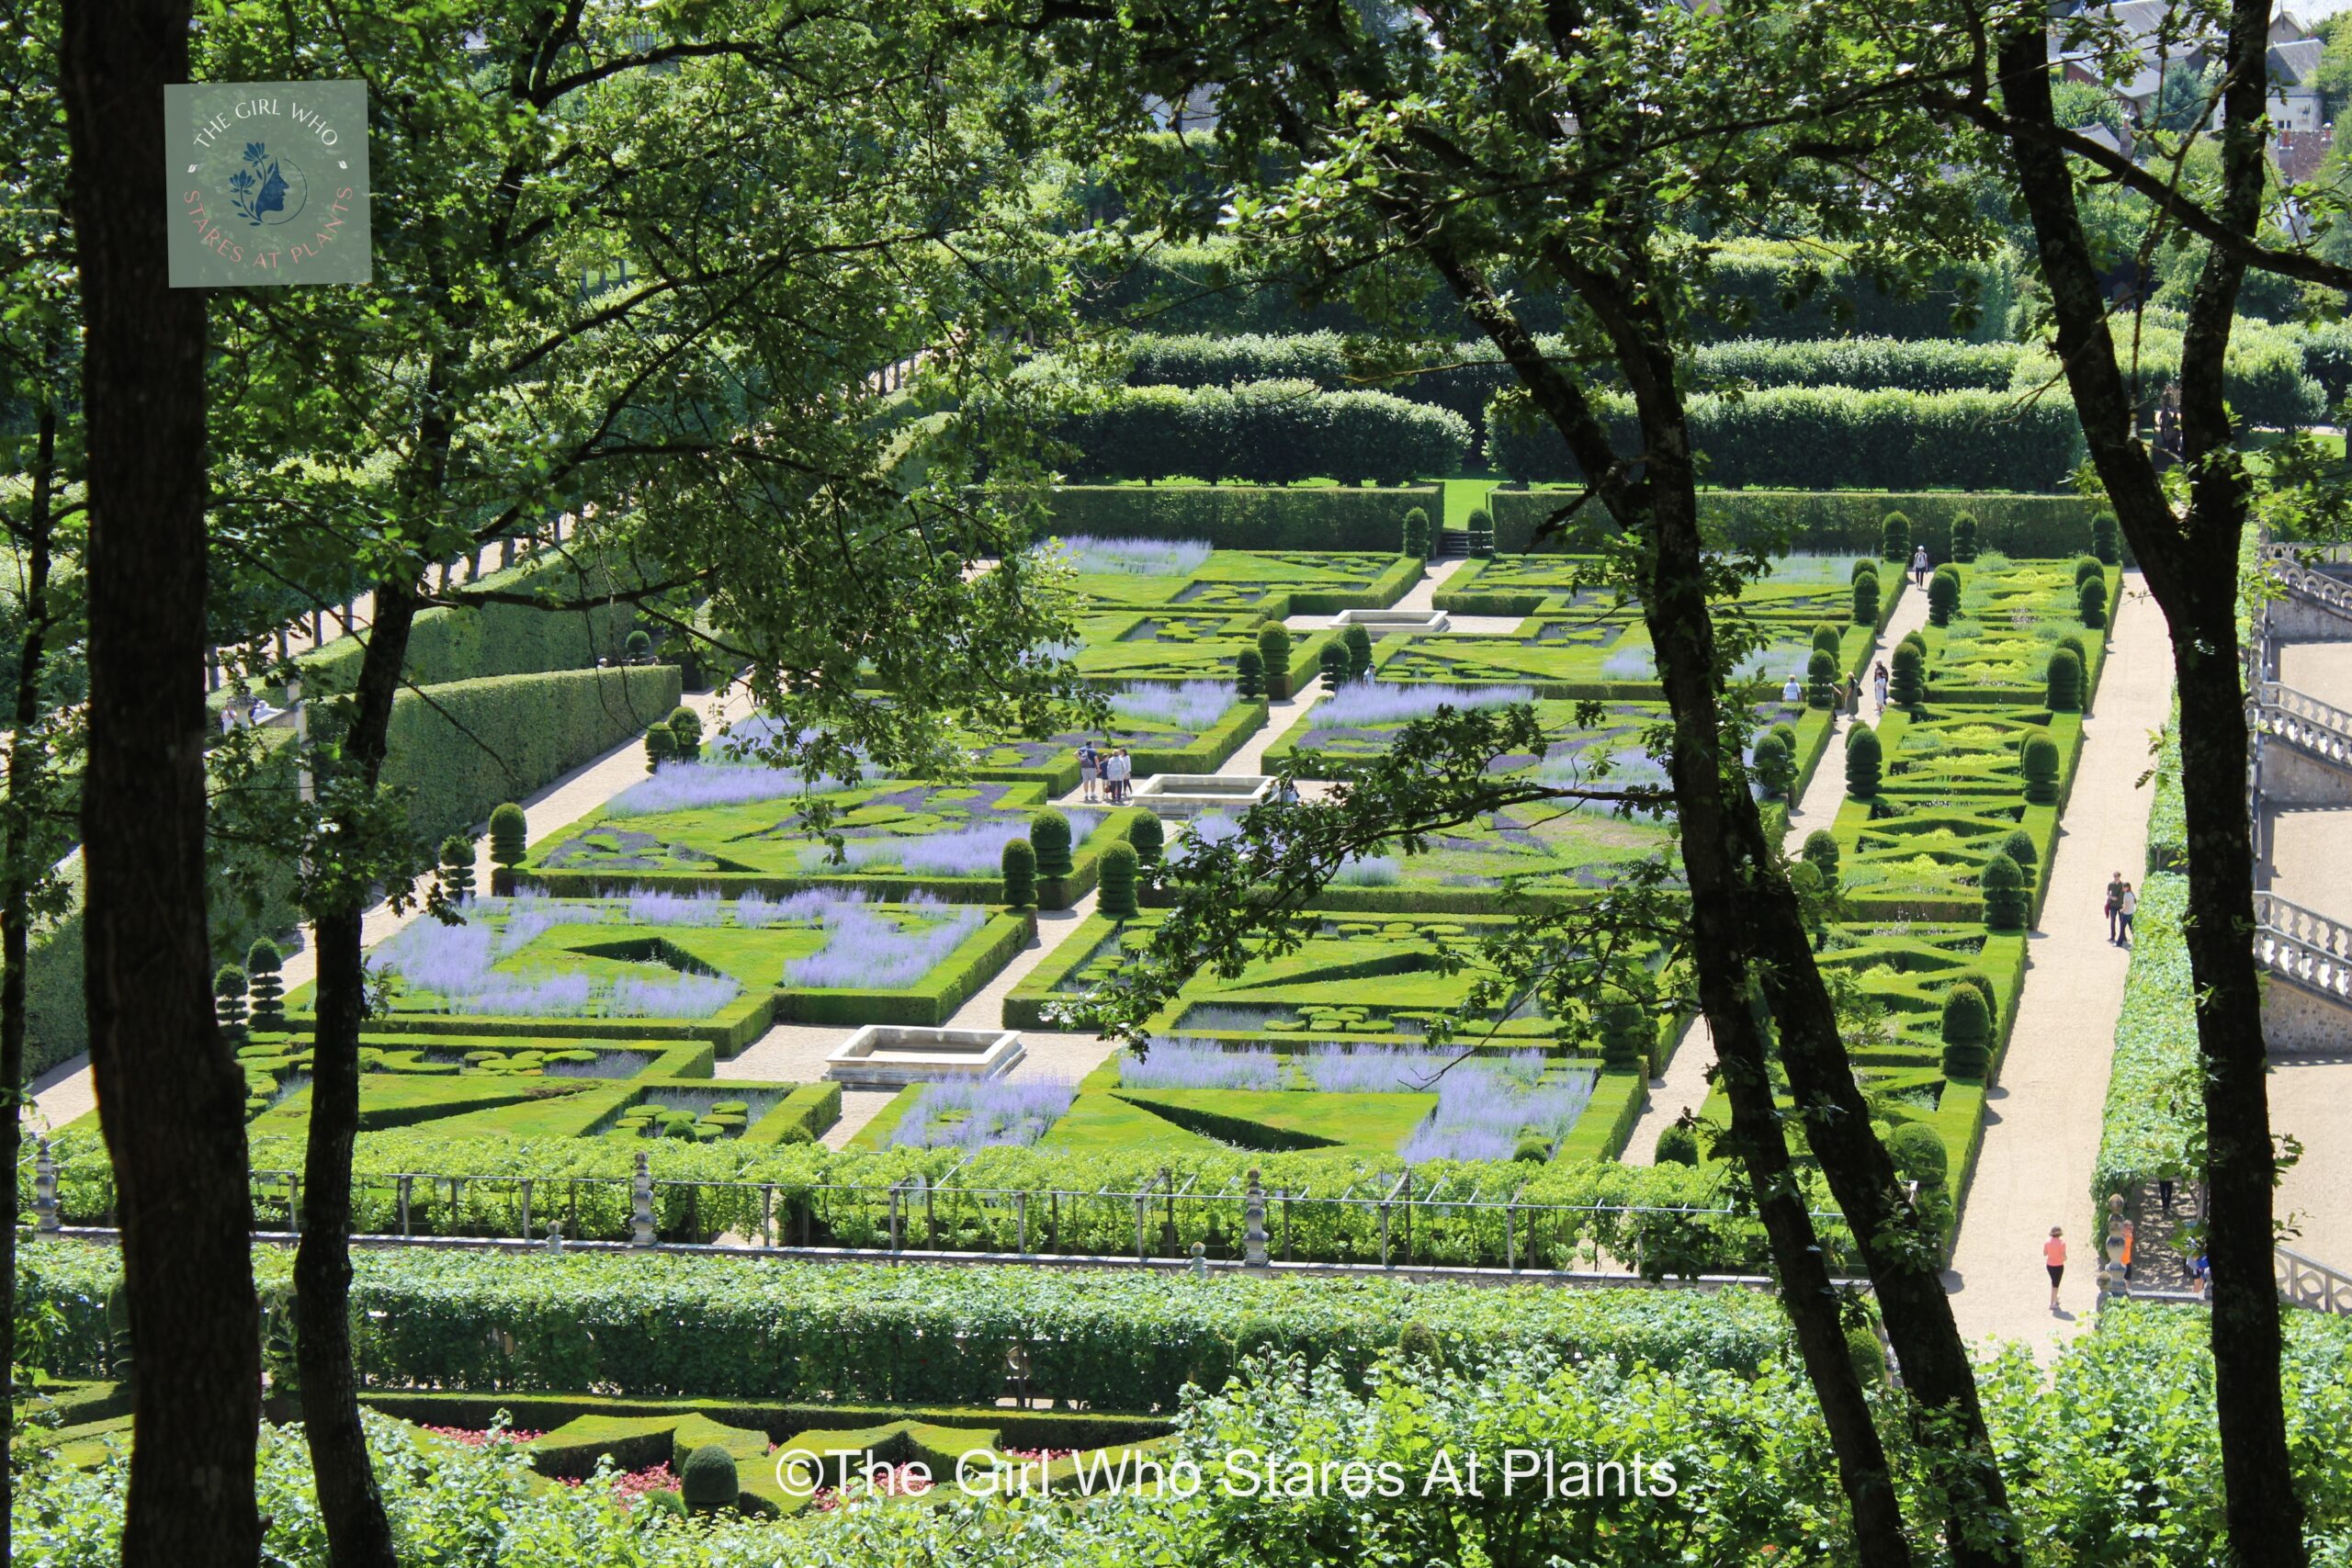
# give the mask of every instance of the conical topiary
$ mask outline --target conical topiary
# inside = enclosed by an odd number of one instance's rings
[[[1837,665],[1833,656],[1816,649],[1808,658],[1806,694],[1808,705],[1813,708],[1826,710],[1832,707],[1836,700],[1834,689],[1838,680]]]
[[[2031,836],[2024,829],[2016,829],[2007,833],[2000,843],[1999,852],[2018,865],[2025,886],[2031,887],[2038,858]]]
[[[216,1000],[216,1017],[223,1037],[232,1049],[244,1043],[247,1037],[247,1009],[248,981],[245,973],[235,964],[224,964],[216,973],[213,988]]]
[[[2027,802],[2036,805],[2055,805],[2058,797],[2059,750],[2055,741],[2045,734],[2029,737],[2023,747],[2020,760]]]
[[[1842,649],[1842,630],[1830,623],[1824,622],[1815,625],[1811,636],[1813,649],[1828,654],[1835,660]]]
[[[1288,628],[1279,620],[1263,623],[1258,631],[1258,648],[1267,695],[1275,700],[1287,700],[1292,694],[1291,680],[1292,639]]]
[[[1244,648],[1236,655],[1236,694],[1242,699],[1254,699],[1263,694],[1263,661],[1261,653],[1255,648]]]
[[[2108,600],[2104,579],[2087,579],[2081,583],[2078,595],[2079,617],[2086,627],[2103,628],[2108,623]]]
[[[1996,854],[1986,863],[1981,880],[1986,926],[1996,931],[2023,931],[2026,922],[2027,900],[2022,874],[2015,862],[2004,854]]]
[[[282,953],[268,938],[260,938],[250,946],[245,964],[250,1000],[250,1024],[254,1030],[277,1031],[286,1027],[283,1002]]]
[[[1881,593],[1878,578],[1873,574],[1863,574],[1855,579],[1852,587],[1852,619],[1856,625],[1875,626],[1880,614]]]
[[[1022,908],[1035,902],[1036,853],[1031,843],[1025,839],[1015,838],[1007,840],[1001,852],[1001,866],[1003,902],[1010,907]]]
[[[440,878],[446,897],[452,902],[460,902],[472,897],[474,891],[476,851],[473,842],[464,835],[451,835],[440,846]]]
[[[1957,571],[1948,566],[1938,570],[1930,580],[1928,587],[1928,617],[1930,624],[1940,626],[1949,625],[1959,611],[1962,588],[1961,580]]]
[[[1816,868],[1822,876],[1825,886],[1836,887],[1840,869],[1840,850],[1834,834],[1826,829],[1817,829],[1808,834],[1801,850],[1801,858]]]
[[[1988,1061],[1989,1020],[1982,998],[1973,987],[1953,987],[1945,997],[1941,1024],[1943,1073],[1947,1078],[1983,1080]]]
[[[1070,876],[1074,870],[1071,827],[1068,818],[1059,811],[1049,807],[1041,811],[1032,819],[1028,839],[1035,853],[1035,871],[1041,878],[1057,879]]]
[[[2052,651],[2047,667],[2046,705],[2054,713],[2075,712],[2081,708],[2083,682],[2083,664],[2078,655],[2070,649],[2061,647]]]
[[[1912,556],[1912,544],[1910,522],[1906,515],[1898,510],[1884,514],[1882,532],[1882,558],[1890,562],[1907,563]]]
[[[1883,750],[1879,738],[1870,726],[1857,722],[1849,731],[1846,752],[1846,773],[1849,796],[1858,799],[1870,799],[1877,795],[1882,782]]]
[[[1917,645],[1905,641],[1898,643],[1893,653],[1891,664],[1890,698],[1895,706],[1914,710],[1924,703],[1926,692],[1923,658]]]
[[[1105,917],[1116,920],[1132,919],[1138,912],[1136,891],[1138,860],[1134,846],[1125,842],[1113,842],[1103,852],[1100,862],[1098,910]]]

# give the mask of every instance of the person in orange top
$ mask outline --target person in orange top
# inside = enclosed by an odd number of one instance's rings
[[[2043,1250],[2051,1285],[2051,1310],[2054,1313],[2059,1310],[2059,1289],[2066,1260],[2066,1248],[2061,1227],[2052,1226]]]

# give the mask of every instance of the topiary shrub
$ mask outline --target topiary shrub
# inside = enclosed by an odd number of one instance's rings
[[[1013,908],[1026,907],[1035,902],[1036,852],[1027,839],[1007,840],[1001,853],[1001,867],[1003,903]]]
[[[2031,887],[2038,858],[2030,834],[2020,828],[2007,834],[2001,841],[1998,852],[2018,864],[2027,887]]]
[[[1893,653],[1890,676],[1890,699],[1894,705],[1906,709],[1916,709],[1924,703],[1926,693],[1924,659],[1917,644],[1905,641],[1898,644]]]
[[[1406,512],[1402,527],[1402,553],[1407,556],[1426,559],[1430,553],[1430,521],[1427,512],[1417,505]]]
[[[1264,685],[1264,666],[1261,655],[1256,649],[1244,648],[1236,657],[1236,692],[1241,699],[1253,699],[1262,695]]]
[[[1159,865],[1162,858],[1165,841],[1164,829],[1159,819],[1155,814],[1145,812],[1135,818],[1128,828],[1127,838],[1140,866]]]
[[[1999,932],[2024,930],[2028,902],[2020,869],[2008,856],[1996,854],[1988,861],[1980,878],[1987,928]]]
[[[1605,1068],[1614,1071],[1646,1071],[1653,1035],[1649,1016],[1639,1007],[1629,1001],[1621,1000],[1604,1005],[1597,1021],[1601,1059]]]
[[[682,705],[674,708],[665,722],[676,739],[680,757],[691,760],[698,757],[704,731],[702,718],[691,708]]]
[[[1349,670],[1349,658],[1345,647],[1336,640],[1325,643],[1319,654],[1320,673],[1327,690],[1335,691],[1346,682]]]
[[[655,1487],[638,1494],[632,1511],[647,1514],[661,1514],[680,1519],[686,1517],[687,1510],[677,1490],[671,1488]]]
[[[510,897],[514,892],[514,870],[526,858],[528,828],[526,811],[517,803],[505,802],[493,808],[489,820],[489,833],[493,870],[493,894]]]
[[[1907,563],[1912,554],[1911,525],[1907,516],[1900,511],[1893,511],[1884,515],[1882,530],[1882,558],[1890,562]]]
[[[1878,574],[1880,562],[1868,558],[1860,558],[1855,560],[1849,572],[1849,581],[1859,581],[1864,575],[1875,578]]]
[[[657,725],[647,731],[644,740],[648,773],[653,773],[665,762],[675,760],[677,753],[675,733],[666,727]]]
[[[2061,647],[2053,651],[2047,666],[2046,682],[2046,705],[2054,713],[2079,711],[2082,705],[2084,669],[2080,656],[2071,649]]]
[[[1553,1145],[1548,1137],[1537,1132],[1530,1131],[1521,1134],[1515,1144],[1511,1159],[1516,1162],[1541,1163],[1550,1160]]]
[[[1954,514],[1951,526],[1951,552],[1952,559],[1963,563],[1973,563],[1978,556],[1978,522],[1970,512],[1962,511]]]
[[[1827,622],[1815,625],[1811,636],[1813,649],[1826,653],[1835,660],[1840,653],[1842,647],[1842,634],[1840,628]]]
[[[652,646],[650,636],[641,628],[630,630],[624,641],[624,654],[630,660],[641,660],[650,656]]]
[[[1852,619],[1857,625],[1875,626],[1880,614],[1881,592],[1878,579],[1875,574],[1866,573],[1856,577],[1852,586]]]
[[[1654,1163],[1657,1165],[1675,1164],[1694,1168],[1699,1164],[1700,1153],[1695,1132],[1687,1123],[1677,1122],[1660,1130],[1654,1150]]]
[[[1836,886],[1840,870],[1840,850],[1834,834],[1825,828],[1809,832],[1801,849],[1801,858],[1818,871],[1826,886]]]
[[[1870,799],[1877,795],[1882,782],[1883,763],[1883,746],[1875,732],[1869,725],[1857,722],[1849,732],[1845,761],[1848,795],[1854,799]]]
[[[1758,739],[1754,746],[1752,769],[1767,797],[1781,798],[1788,795],[1793,784],[1795,772],[1793,760],[1784,743],[1777,734],[1769,732]]]
[[[1071,852],[1072,837],[1069,818],[1057,810],[1049,808],[1041,811],[1032,819],[1028,839],[1035,853],[1035,868],[1038,876],[1057,879],[1070,876],[1075,869]]]
[[[684,1506],[693,1513],[710,1513],[736,1506],[741,1492],[735,1459],[718,1444],[706,1444],[690,1453],[681,1472],[679,1492]]]
[[[1988,1020],[1998,1021],[1999,1008],[1994,984],[1990,977],[1981,970],[1966,969],[1952,975],[1948,983],[1951,987],[1970,987],[1976,990],[1984,1001]]]
[[[2104,579],[2104,567],[2095,556],[2086,555],[2078,558],[2075,564],[2075,581],[2077,590],[2084,581]]]
[[[2087,579],[2081,583],[2078,595],[2080,619],[2086,627],[2102,628],[2108,624],[2108,601],[2105,581],[2100,579]]]
[[[2094,514],[2091,523],[2092,552],[2103,564],[2113,565],[2120,563],[2120,532],[2118,519],[2112,512],[2102,511]]]
[[[440,845],[440,878],[446,897],[454,902],[460,902],[472,897],[474,891],[476,850],[470,840],[462,835],[451,835]]]
[[[1939,569],[1930,579],[1928,586],[1928,617],[1930,624],[1940,626],[1949,626],[1959,611],[1962,589],[1959,573],[1948,567]]]
[[[1442,1343],[1433,1329],[1421,1320],[1414,1319],[1408,1321],[1399,1332],[1397,1348],[1401,1356],[1433,1369],[1442,1368],[1445,1360]]]
[[[1883,1141],[1900,1177],[1927,1185],[1944,1186],[1949,1180],[1949,1156],[1945,1145],[1931,1127],[1920,1122],[1905,1122],[1895,1127]]]
[[[1836,700],[1834,688],[1838,679],[1835,657],[1817,649],[1809,656],[1807,669],[1807,702],[1811,707],[1823,710],[1831,709]]]
[[[1277,700],[1287,700],[1292,694],[1290,671],[1293,648],[1290,631],[1280,620],[1264,623],[1258,631],[1258,649],[1268,696]]]
[[[1767,733],[1777,737],[1793,760],[1798,750],[1798,736],[1794,725],[1783,719],[1771,725]]]
[[[1983,998],[1973,987],[1956,986],[1946,993],[1941,1023],[1942,1069],[1947,1078],[1983,1080],[1989,1058],[1990,1022]],[[1940,1140],[1936,1141],[1939,1164],[1942,1153]],[[1939,1169],[1937,1179],[1940,1185],[1942,1174]],[[2003,858],[1996,864],[2010,864]]]
[[[277,945],[266,938],[257,939],[248,950],[245,964],[249,989],[251,1028],[274,1032],[286,1026],[283,1003],[282,956]]]
[[[2056,648],[2069,650],[2075,654],[2086,672],[2089,664],[2088,648],[2081,633],[2069,632],[2057,638]]]
[[[1865,1388],[1884,1384],[1888,1376],[1884,1349],[1874,1332],[1865,1324],[1848,1326],[1845,1337],[1849,1354],[1859,1379]]]
[[[247,1010],[248,979],[244,971],[234,964],[224,964],[216,973],[213,988],[216,1000],[216,1016],[223,1037],[233,1048],[245,1043],[247,1036]]]
[[[1373,667],[1373,643],[1369,631],[1363,626],[1352,625],[1347,627],[1342,637],[1347,654],[1349,679],[1360,681],[1370,679]]]
[[[1115,841],[1104,851],[1100,861],[1098,909],[1104,917],[1116,920],[1131,919],[1138,913],[1136,892],[1138,860],[1133,845]]]
[[[2053,805],[2057,803],[2060,754],[2055,739],[2044,735],[2035,735],[2027,739],[2022,750],[2021,761],[2026,799],[2030,805]]]
[[[1473,508],[1466,517],[1467,547],[1470,554],[1475,557],[1491,557],[1494,552],[1494,527],[1491,513],[1485,506]]]

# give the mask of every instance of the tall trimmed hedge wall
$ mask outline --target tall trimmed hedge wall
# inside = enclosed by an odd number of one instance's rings
[[[412,628],[405,669],[413,682],[427,686],[495,676],[592,668],[598,658],[617,658],[634,613],[628,604],[606,604],[585,609],[557,609],[503,604],[430,608],[419,614]],[[615,573],[594,563],[583,569],[552,552],[483,578],[474,587],[542,595],[551,603],[568,604],[614,591]],[[345,636],[299,661],[305,670],[338,690],[350,690],[365,649],[359,638]]]
[[[2331,399],[2312,373],[2306,344],[2283,331],[2243,321],[2234,328],[2224,367],[2225,394],[2236,417],[2257,425],[2295,428],[2321,422]],[[2152,416],[2164,388],[2178,377],[2181,333],[2164,326],[2143,325],[2135,346],[2128,330],[2119,330],[2118,350],[2128,368],[2136,351],[2142,412]],[[2038,349],[2018,357],[2010,391],[2022,397],[2058,382],[2060,369],[2053,353]]]
[[[469,829],[503,801],[518,799],[631,738],[675,709],[681,698],[680,671],[673,665],[561,671],[465,681],[398,694],[390,723],[385,782],[414,790],[410,821],[415,832],[430,840]]]
[[[1471,450],[1472,430],[1459,414],[1378,392],[1324,392],[1308,380],[1272,380],[1223,388],[1136,387],[1115,391],[1103,408],[1064,420],[1056,434],[1075,448],[1069,472],[1080,479],[1190,478],[1283,483],[1311,477],[1392,484],[1458,470]]]
[[[1057,487],[1049,497],[1052,530],[1063,536],[1201,540],[1217,548],[1288,550],[1394,551],[1400,542],[1406,513],[1418,506],[1433,517],[1440,514],[1443,492],[1436,486],[1378,488],[1288,488],[1187,485],[1180,486]]]
[[[1657,1366],[1701,1365],[1750,1376],[1784,1352],[1787,1334],[1778,1306],[1763,1293],[1618,1291],[1215,1277],[1202,1281],[1134,1272],[1078,1274],[1042,1268],[899,1269],[686,1258],[359,1250],[351,1305],[358,1373],[366,1386],[738,1398],[991,1404],[1003,1392],[1005,1351],[1017,1342],[1029,1348],[1032,1390],[1107,1410],[1170,1409],[1187,1382],[1215,1389],[1247,1358],[1271,1348],[1360,1373],[1394,1348],[1408,1323],[1424,1323],[1452,1352],[1473,1361],[1539,1346]],[[48,1241],[22,1252],[31,1299],[57,1305],[64,1324],[53,1353],[61,1368],[91,1367],[100,1350],[106,1292],[119,1273],[113,1248]],[[265,1286],[287,1277],[291,1254],[257,1250],[254,1270]]]
[[[1835,491],[1750,490],[1701,491],[1701,522],[1713,538],[1737,545],[1785,540],[1794,550],[1878,554],[1883,517],[1896,510],[1910,518],[1913,540],[1926,543],[1934,560],[1949,560],[1951,518],[1964,511],[1977,518],[1979,547],[2021,558],[2071,558],[2088,551],[2093,504],[2077,496],[1986,492]],[[1509,553],[1529,550],[1536,529],[1576,491],[1499,489],[1487,502],[1495,522],[1498,550]]]
[[[1716,486],[1834,489],[1922,486],[1976,490],[2056,491],[2065,486],[2075,463],[2081,431],[2071,406],[2057,399],[2025,404],[2008,395],[1977,391],[1939,393],[1792,387],[1758,390],[1736,400],[1702,395],[1690,400],[1694,442],[1705,461],[1702,482]],[[1490,465],[1519,482],[1583,480],[1580,470],[1555,429],[1507,404],[1488,411],[1487,457]],[[1631,400],[1613,393],[1598,400],[1619,451],[1638,449]]]

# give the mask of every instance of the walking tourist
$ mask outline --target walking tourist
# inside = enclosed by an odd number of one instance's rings
[[[1929,557],[1925,546],[1921,544],[1917,547],[1912,561],[1912,574],[1916,584],[1921,586],[1926,584],[1929,571]]]
[[[2158,1186],[2161,1208],[2165,1214],[2169,1215],[2173,1207],[2175,1185],[2175,1179],[2167,1176],[2159,1178]]]
[[[2122,896],[2125,886],[2120,872],[2118,870],[2112,873],[2106,889],[2105,911],[2108,919],[2110,944],[2120,941],[2120,917]]]
[[[2117,908],[2119,931],[2117,940],[2119,945],[2131,946],[2132,942],[2133,926],[2138,899],[2136,892],[2131,883],[2125,881],[2122,885]]]
[[[1083,788],[1083,798],[1088,802],[1096,802],[1098,798],[1098,784],[1101,758],[1091,741],[1082,741],[1077,750]]]
[[[2052,1226],[2043,1247],[2045,1262],[2051,1287],[2050,1310],[2055,1314],[2059,1309],[2059,1290],[2066,1261],[2066,1250],[2062,1227]]]
[[[1882,660],[1876,663],[1871,676],[1877,710],[1882,716],[1888,703],[1890,687],[1890,674],[1887,665]]]
[[[1804,682],[1799,672],[1792,671],[1782,690],[1781,695],[1783,703],[1793,705],[1803,704],[1805,699]]]

